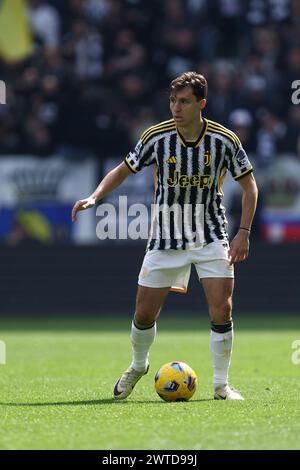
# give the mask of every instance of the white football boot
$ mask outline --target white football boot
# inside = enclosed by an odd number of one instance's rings
[[[122,375],[116,384],[114,388],[113,394],[115,399],[121,400],[127,398],[131,393],[133,389],[136,384],[143,376],[147,374],[149,369],[149,364],[146,369],[147,370],[141,371],[137,371],[130,366]]]
[[[221,386],[216,388],[214,394],[214,399],[217,400],[244,400],[243,396],[237,391],[232,388],[228,385],[224,385],[226,386]]]

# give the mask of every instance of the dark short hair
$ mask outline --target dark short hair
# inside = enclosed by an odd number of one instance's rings
[[[206,99],[207,97],[208,87],[207,82],[204,76],[195,72],[190,71],[184,73],[172,81],[169,88],[170,95],[179,90],[181,90],[186,87],[192,87],[193,93],[196,97],[198,101],[202,99]]]

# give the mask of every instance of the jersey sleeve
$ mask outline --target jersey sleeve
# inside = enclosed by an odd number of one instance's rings
[[[124,160],[129,169],[134,173],[138,173],[143,167],[151,165],[155,162],[155,156],[154,143],[151,139],[145,143],[140,139],[137,143],[133,151],[129,152]]]
[[[246,153],[241,144],[238,146],[234,146],[227,154],[227,166],[233,177],[236,181],[240,179],[253,171],[253,168],[250,162]]]

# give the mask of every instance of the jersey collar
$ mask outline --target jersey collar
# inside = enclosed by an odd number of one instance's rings
[[[191,147],[195,148],[199,146],[202,141],[207,130],[208,124],[208,123],[205,118],[202,118],[204,122],[204,125],[202,130],[197,140],[193,141],[186,141],[176,126],[176,130],[179,138],[184,147]]]

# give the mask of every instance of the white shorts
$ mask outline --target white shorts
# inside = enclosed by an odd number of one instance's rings
[[[206,278],[234,278],[234,267],[229,264],[228,250],[229,250],[227,242],[222,240],[210,243],[202,247],[192,248],[184,250],[151,250],[146,253],[138,279],[138,284],[142,286],[155,288],[170,287],[170,290],[180,292],[187,292],[192,263],[195,266],[199,279]]]

